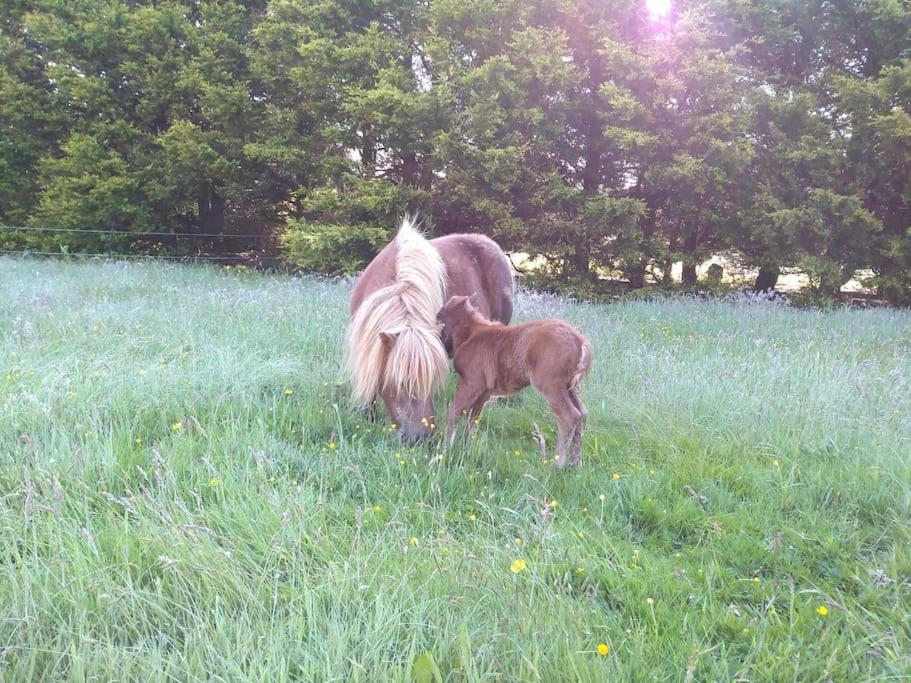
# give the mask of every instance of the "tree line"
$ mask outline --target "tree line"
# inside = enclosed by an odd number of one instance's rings
[[[859,269],[870,269],[880,294],[897,303],[911,303],[911,8],[906,0],[673,0],[666,12],[643,0],[6,0],[0,9],[0,224],[171,232],[182,235],[260,232],[277,235],[290,260],[324,272],[355,272],[386,242],[403,212],[419,210],[434,234],[477,230],[491,235],[507,249],[544,257],[546,275],[584,287],[615,277],[635,288],[670,279],[671,263],[682,261],[684,284],[696,283],[696,265],[721,252],[758,271],[757,288],[773,287],[782,268],[800,268],[821,293],[834,293]],[[104,236],[0,232],[0,245],[91,250]],[[121,249],[171,249],[167,240],[151,243],[117,236]]]

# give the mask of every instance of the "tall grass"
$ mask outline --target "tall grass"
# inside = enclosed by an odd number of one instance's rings
[[[590,414],[581,470],[558,473],[542,462],[530,433],[538,423],[553,447],[552,417],[533,393],[487,409],[476,439],[445,453],[438,444],[404,449],[387,429],[349,412],[339,363],[349,289],[346,283],[154,264],[69,263],[0,259],[0,680],[203,680],[410,681],[431,657],[446,681],[761,680],[891,680],[911,674],[911,313],[884,310],[817,313],[743,301],[720,303],[678,301],[592,306],[525,292],[519,297],[517,317],[565,316],[593,339],[596,357],[583,394]]]

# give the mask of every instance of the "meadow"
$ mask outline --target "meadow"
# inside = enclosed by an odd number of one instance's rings
[[[558,473],[542,461],[531,432],[538,423],[553,446],[553,423],[544,403],[531,392],[487,408],[475,439],[447,451],[437,443],[406,449],[382,422],[370,424],[347,408],[341,361],[350,282],[154,263],[80,262],[0,259],[0,681],[116,680],[393,681],[824,681],[897,680],[911,674],[911,312],[890,310],[807,311],[741,298],[713,302],[685,300],[589,305],[522,290],[516,318],[565,317],[592,339],[596,355],[582,394],[590,412],[582,468]]]

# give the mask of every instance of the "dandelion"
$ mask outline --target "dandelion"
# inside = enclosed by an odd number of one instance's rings
[[[221,483],[219,478],[215,477],[211,478],[208,483],[209,487],[214,488],[218,487]]]
[[[468,517],[469,521],[475,521],[477,520],[477,516],[474,514],[469,514]]]
[[[516,537],[514,540],[515,545],[520,546],[522,545],[523,541],[521,538]]]
[[[513,573],[517,574],[525,570],[527,566],[525,559],[517,559],[510,564],[510,569]]]
[[[378,513],[382,511],[382,507],[379,505],[375,505],[373,508],[373,512],[376,513]]]
[[[817,614],[823,617],[827,616],[828,612],[829,612],[828,608],[824,605],[819,605],[816,610]]]
[[[549,507],[552,509],[556,509],[557,505],[557,501],[555,500],[551,500],[549,504]]]
[[[755,583],[759,584],[761,581],[760,577],[756,576],[757,577],[753,577],[752,581]]]
[[[597,647],[597,652],[600,656],[604,656],[606,657],[609,653],[610,649],[608,645],[604,643],[600,643]]]
[[[182,422],[176,422],[171,425],[171,430],[175,432],[180,431],[183,427],[183,426]]]
[[[417,546],[419,543],[418,539],[415,537],[411,537],[409,543],[413,546]]]
[[[331,450],[335,450],[336,448],[336,444],[334,441],[330,441],[328,444],[328,448]]]
[[[291,396],[293,393],[293,389],[289,388],[285,388],[284,391],[284,395],[287,396]]]
[[[612,478],[612,480],[616,481],[620,479],[621,477],[619,473],[613,473]]]

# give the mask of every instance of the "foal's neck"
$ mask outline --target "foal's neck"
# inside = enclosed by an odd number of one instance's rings
[[[453,325],[452,337],[453,343],[453,348],[457,349],[466,341],[480,329],[497,325],[485,319],[480,313],[472,312],[465,316]]]

